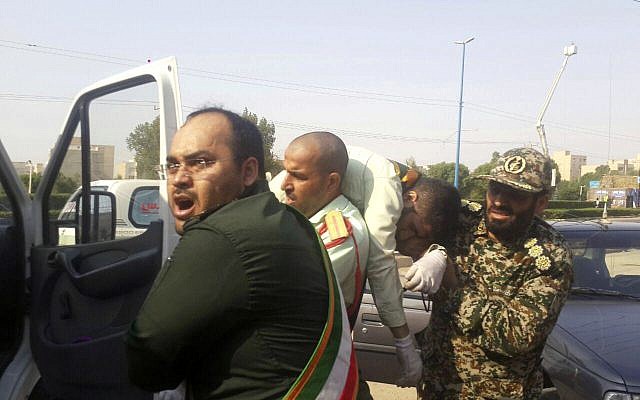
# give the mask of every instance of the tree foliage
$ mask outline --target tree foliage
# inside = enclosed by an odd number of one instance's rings
[[[468,178],[463,182],[462,189],[464,190],[463,197],[475,200],[484,200],[487,187],[487,180],[475,179],[472,176],[481,175],[486,175],[490,173],[493,168],[497,166],[500,153],[494,150],[491,157],[491,160],[478,166]]]
[[[62,174],[59,174],[56,178],[52,191],[54,193],[73,193],[81,184],[80,179],[74,179],[73,177],[69,177]]]
[[[588,188],[591,181],[600,181],[603,175],[606,175],[610,173],[610,168],[606,165],[601,165],[596,168],[595,172],[586,173],[580,177],[578,181],[580,185],[583,185]]]
[[[158,115],[152,122],[145,122],[136,126],[126,139],[127,147],[130,151],[135,151],[134,159],[137,166],[137,177],[141,179],[155,179],[157,175],[154,169],[155,166],[159,164],[160,144],[160,120]]]
[[[80,185],[80,180],[72,178],[60,173],[56,178],[52,191],[52,193],[73,193]],[[32,179],[31,192],[32,194],[36,192],[42,180],[42,173],[38,172],[32,174]],[[28,191],[29,174],[21,174],[20,178],[24,185]]]
[[[436,164],[430,165],[426,173],[426,176],[433,178],[444,180],[452,184],[454,183],[455,171],[455,163],[451,162],[449,163],[445,162],[441,162]],[[461,164],[459,166],[459,183],[469,176],[469,169],[465,165]]]
[[[260,118],[254,113],[250,112],[246,107],[242,113],[242,117],[254,123],[258,128],[262,135],[263,140],[265,164],[265,170],[275,175],[282,168],[273,152],[273,146],[275,142],[275,126],[273,122],[269,122],[265,117]]]
[[[159,115],[151,122],[147,122],[138,124],[126,139],[128,149],[135,152],[134,160],[137,162],[137,177],[141,179],[153,179],[157,176],[154,167],[159,164],[160,128]],[[254,113],[245,108],[242,114],[242,117],[254,123],[258,128],[262,135],[264,147],[265,165],[265,170],[273,173],[278,172],[281,168],[273,152],[273,147],[275,140],[275,125],[264,117],[260,118]]]
[[[37,173],[33,172],[31,178],[31,193],[35,193],[40,182],[42,178],[42,174],[39,172]],[[29,173],[20,175],[20,178],[24,185],[25,189],[29,190],[28,189],[29,177]]]
[[[580,182],[576,181],[561,181],[557,183],[555,191],[557,196],[557,199],[562,200],[580,200]]]

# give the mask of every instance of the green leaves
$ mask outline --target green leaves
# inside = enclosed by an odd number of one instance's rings
[[[145,122],[136,126],[126,139],[127,147],[130,151],[135,151],[134,159],[137,164],[137,178],[142,179],[157,179],[157,175],[154,169],[155,166],[159,164],[160,144],[160,121],[158,116],[151,122]]]

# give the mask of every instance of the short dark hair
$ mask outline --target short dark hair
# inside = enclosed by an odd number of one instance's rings
[[[452,185],[446,181],[422,176],[416,182],[414,186],[410,189],[416,192],[418,199],[415,205],[415,210],[419,217],[424,219],[425,222],[431,225],[433,241],[446,247],[452,244],[456,233],[461,205],[461,199],[458,190]]]
[[[250,157],[255,157],[258,162],[258,174],[259,178],[265,179],[264,154],[264,149],[262,135],[256,125],[250,121],[233,112],[217,107],[205,107],[189,114],[186,119],[184,126],[193,118],[199,115],[209,113],[215,113],[224,115],[232,126],[232,141],[230,146],[235,158],[235,161],[238,166],[243,162]]]

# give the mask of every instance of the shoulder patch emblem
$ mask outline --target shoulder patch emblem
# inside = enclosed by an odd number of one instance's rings
[[[348,237],[348,231],[341,211],[333,210],[328,212],[325,216],[325,222],[331,241],[338,239]]]
[[[518,174],[525,170],[526,162],[524,158],[520,156],[516,155],[517,156],[512,156],[506,159],[504,163],[504,171],[514,174]]]

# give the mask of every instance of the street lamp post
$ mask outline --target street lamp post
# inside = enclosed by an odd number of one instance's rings
[[[566,67],[569,57],[577,53],[577,46],[572,43],[568,46],[565,46],[563,50],[564,58],[561,68],[557,74],[548,93],[542,108],[537,118],[536,127],[540,137],[543,154],[547,157],[549,157],[548,144],[547,146],[546,134],[544,129],[543,118],[562,75]]]
[[[471,37],[463,41],[456,41],[453,43],[462,45],[462,58],[461,79],[460,90],[459,105],[458,116],[457,137],[456,154],[456,158],[454,176],[454,186],[459,189],[459,158],[460,154],[461,134],[461,121],[462,117],[463,97],[464,70],[466,45],[474,39],[474,37]]]
[[[28,194],[31,194],[32,186],[32,180],[33,164],[31,160],[28,160],[25,164],[29,166],[29,171],[28,190]]]

